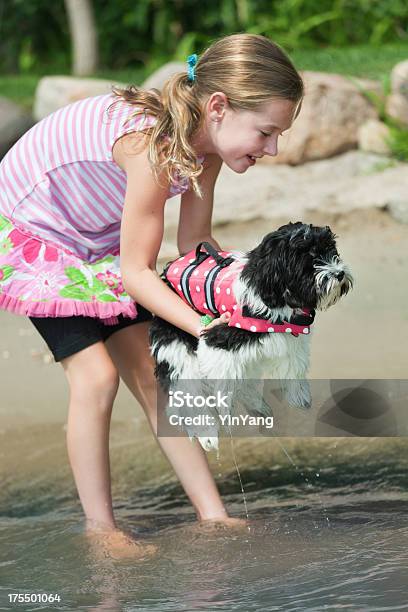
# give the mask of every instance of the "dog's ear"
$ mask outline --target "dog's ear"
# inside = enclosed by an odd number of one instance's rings
[[[313,226],[304,224],[298,223],[296,228],[293,228],[289,240],[289,247],[293,249],[304,251],[310,250],[314,241],[313,230]]]
[[[334,234],[329,226],[319,227],[311,225],[310,242],[309,250],[311,255],[314,257],[317,255],[326,258],[337,254],[336,243],[336,235]]]
[[[296,221],[298,222],[290,222],[286,224],[279,227],[277,231],[283,230],[288,234],[299,228],[304,225],[301,221]]]
[[[251,251],[247,253],[247,263],[241,273],[242,278],[255,295],[259,296],[265,305],[269,308],[276,308],[284,306],[285,302],[283,296],[283,292],[286,285],[284,280],[285,272],[285,263],[286,259],[285,255],[288,233],[288,226],[281,226],[283,227],[266,235],[260,244]]]
[[[289,223],[268,234],[266,234],[260,244],[248,253],[249,259],[251,256],[263,259],[264,258],[270,259],[272,254],[277,254],[278,249],[285,244],[292,231],[291,227],[298,224]]]
[[[289,241],[289,248],[298,250],[303,253],[308,252],[312,257],[316,257],[320,253],[325,253],[332,252],[336,250],[335,236],[329,226],[321,227],[310,224],[292,224],[298,226],[292,229]]]

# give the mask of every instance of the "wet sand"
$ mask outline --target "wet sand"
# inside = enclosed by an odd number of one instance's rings
[[[337,234],[339,252],[352,269],[355,279],[355,288],[343,301],[328,311],[317,315],[314,327],[310,378],[402,378],[406,378],[408,369],[407,349],[408,341],[408,287],[406,270],[408,266],[408,227],[394,222],[386,212],[365,211],[337,219],[320,219],[314,215],[304,221],[330,225]],[[0,417],[2,430],[24,423],[64,423],[66,418],[68,390],[61,365],[55,363],[43,341],[27,318],[0,311],[0,372],[1,390]],[[224,248],[246,249],[255,245],[265,233],[278,226],[279,220],[273,224],[260,220],[251,223],[233,224],[215,229],[214,235]],[[113,419],[119,421],[144,420],[143,413],[122,383],[116,402]]]

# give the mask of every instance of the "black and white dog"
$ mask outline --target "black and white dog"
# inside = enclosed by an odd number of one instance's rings
[[[234,254],[226,264],[233,260],[239,270],[231,286],[235,304],[251,321],[258,320],[268,324],[267,331],[254,333],[255,325],[244,329],[239,325],[221,324],[208,330],[198,339],[158,317],[153,318],[150,333],[151,351],[156,363],[156,376],[163,389],[168,391],[174,382],[184,379],[234,379],[259,378],[262,368],[268,378],[279,380],[284,397],[289,405],[306,408],[311,406],[310,390],[306,377],[309,366],[310,340],[308,321],[313,321],[314,310],[325,310],[334,304],[353,287],[353,278],[349,269],[340,258],[336,246],[335,236],[328,226],[319,227],[298,222],[288,224],[266,235],[260,244],[247,253]],[[218,446],[217,436],[197,436],[206,451]],[[200,257],[196,262],[189,258],[190,268],[200,262]],[[304,333],[293,333],[301,328],[305,324]],[[163,278],[168,281],[165,270]],[[212,270],[208,278],[214,275]]]

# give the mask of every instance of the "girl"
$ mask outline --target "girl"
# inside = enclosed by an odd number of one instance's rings
[[[121,538],[112,510],[109,459],[109,429],[112,407],[121,377],[143,408],[153,431],[156,435],[156,388],[148,345],[148,330],[151,311],[198,338],[201,331],[200,316],[164,284],[156,272],[156,261],[163,235],[163,211],[167,198],[182,193],[177,245],[181,254],[205,239],[221,249],[210,233],[214,186],[223,162],[236,173],[243,173],[263,155],[276,155],[278,135],[290,127],[300,107],[303,94],[302,79],[282,50],[265,36],[236,33],[216,41],[200,57],[189,56],[187,72],[173,75],[165,84],[161,93],[134,87],[72,103],[40,121],[15,144],[0,164],[0,307],[29,317],[64,370],[70,389],[67,440],[69,457],[79,495],[90,528],[102,528]],[[158,442],[173,467],[200,520],[229,521],[201,447],[186,438],[159,438]],[[228,315],[223,315],[209,325],[225,323]]]

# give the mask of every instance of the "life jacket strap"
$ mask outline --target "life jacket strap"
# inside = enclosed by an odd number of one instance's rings
[[[223,257],[210,243],[206,242],[202,242],[197,245],[196,250],[196,260],[202,251],[201,250],[202,246],[207,252],[209,256],[210,255],[221,268],[223,268],[231,264],[235,260],[231,257]]]
[[[217,265],[212,268],[207,275],[205,280],[204,287],[205,299],[208,309],[215,315],[219,315],[218,309],[216,307],[215,302],[214,289],[215,281],[220,271],[231,264],[235,260],[231,257],[223,257],[209,242],[202,242],[197,245],[196,252],[196,262],[193,263],[197,265],[203,261],[206,257],[210,256],[213,258]],[[207,252],[207,256],[201,249],[204,248]],[[204,259],[200,259],[202,255],[205,255]],[[183,292],[185,291],[182,283]]]
[[[180,283],[183,294],[192,308],[196,309],[191,296],[190,285],[190,278],[197,266],[207,259],[209,255],[203,252],[199,252],[201,253],[196,253],[196,259],[187,266],[182,273],[180,279]]]

